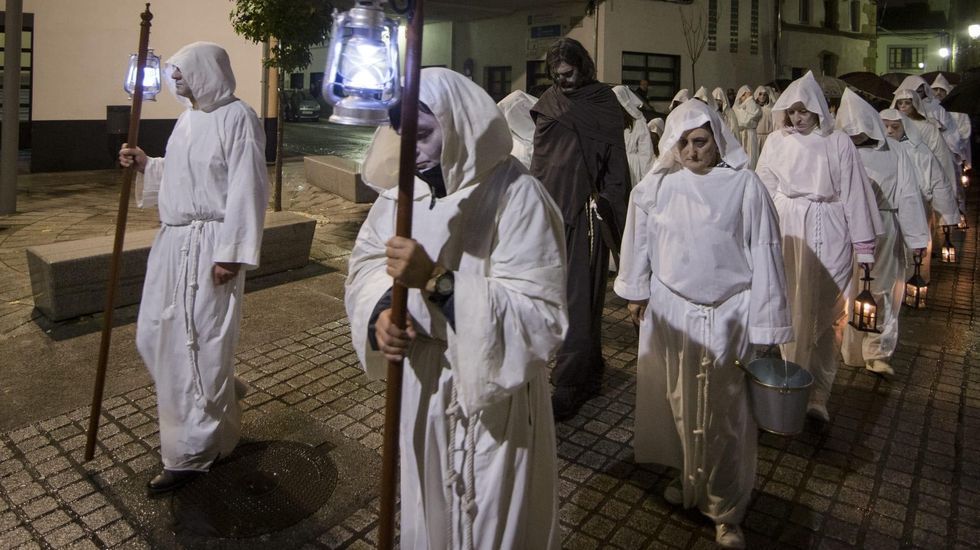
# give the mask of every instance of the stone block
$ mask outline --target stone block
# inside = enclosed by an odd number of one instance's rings
[[[50,320],[59,321],[102,311],[105,306],[105,295],[114,236],[99,237],[41,245],[27,248],[26,252],[35,306]],[[316,221],[290,212],[267,212],[259,268],[247,273],[247,279],[303,267],[308,263]],[[121,261],[119,282],[114,301],[116,308],[140,302],[149,251],[158,230],[130,231],[125,237]]]
[[[333,156],[308,156],[303,158],[307,183],[356,203],[370,203],[377,197],[377,193],[362,181],[359,163],[351,160]]]

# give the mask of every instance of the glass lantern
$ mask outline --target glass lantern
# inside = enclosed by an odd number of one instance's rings
[[[913,309],[921,309],[926,307],[926,301],[928,286],[928,282],[923,279],[920,272],[922,258],[920,254],[915,254],[913,258],[914,262],[914,273],[907,282],[905,286],[904,304]]]
[[[941,261],[944,263],[956,263],[957,259],[956,254],[956,250],[950,239],[950,226],[943,226],[944,242],[941,248]]]
[[[155,55],[152,49],[148,49],[146,61],[143,74],[143,100],[155,101],[155,96],[161,91],[160,57]],[[135,92],[138,66],[138,54],[131,54],[126,79],[124,83],[124,89],[131,100]]]
[[[877,305],[871,292],[870,282],[874,279],[870,277],[870,270],[866,265],[864,266],[865,276],[861,279],[863,282],[863,288],[861,292],[853,301],[851,319],[848,323],[859,331],[865,332],[880,333],[880,331],[877,327]]]
[[[397,37],[398,23],[392,19],[385,17],[382,7],[384,0],[357,0],[355,7],[344,13],[334,12],[334,22],[322,87],[323,97],[334,106],[330,122],[348,125],[378,125],[388,122],[388,109],[396,104],[400,97],[399,63]]]

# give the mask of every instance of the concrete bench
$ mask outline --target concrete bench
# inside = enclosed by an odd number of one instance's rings
[[[377,193],[365,184],[360,175],[359,164],[354,161],[334,156],[306,156],[304,160],[305,175],[308,183],[328,192],[335,194],[355,203],[371,203],[377,197]]]
[[[114,236],[105,236],[29,247],[26,251],[35,306],[46,316],[54,322],[103,311]],[[316,221],[290,212],[267,212],[259,268],[247,273],[247,278],[251,278],[303,267],[308,264]],[[149,251],[158,230],[127,232],[121,259],[119,285],[115,297],[116,307],[135,304],[140,301]]]

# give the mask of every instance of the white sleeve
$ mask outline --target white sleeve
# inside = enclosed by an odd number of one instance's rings
[[[157,205],[159,192],[163,176],[165,159],[161,157],[148,157],[146,166],[143,173],[137,172],[135,180],[135,195],[137,207],[142,208],[152,207]]]
[[[218,234],[214,255],[214,262],[241,263],[246,270],[258,267],[269,191],[268,178],[265,162],[265,135],[256,116],[249,110],[245,116],[230,117],[230,127],[227,132],[226,154],[228,185],[224,219]]]
[[[631,194],[628,207],[626,223],[620,251],[620,263],[617,276],[614,283],[614,291],[622,298],[635,301],[647,300],[650,296],[650,286],[652,273],[647,242],[648,240],[647,214],[637,203],[637,199],[644,191],[646,184],[640,184]]]

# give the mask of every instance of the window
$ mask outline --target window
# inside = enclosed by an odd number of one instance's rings
[[[861,8],[859,0],[852,0],[850,3],[850,14],[851,32],[860,32],[861,28]]]
[[[730,53],[738,53],[739,33],[739,4],[740,0],[731,0],[730,23]]]
[[[759,0],[751,0],[750,15],[750,54],[759,54]]]
[[[537,97],[541,95],[546,88],[552,84],[552,80],[547,67],[546,61],[542,60],[529,60],[526,66],[526,92]]]
[[[708,0],[708,38],[707,49],[710,51],[717,51],[717,34],[718,12],[718,0]]]
[[[290,89],[300,89],[304,88],[305,77],[305,73],[292,73],[290,76]]]
[[[21,36],[21,50],[20,61],[21,65],[19,103],[19,119],[22,123],[31,121],[32,97],[33,50],[33,14],[23,13],[23,28]],[[3,66],[6,58],[4,27],[0,23],[0,94],[3,89]],[[20,140],[22,148],[28,141],[22,132]],[[2,116],[3,108],[2,102],[0,102],[0,116]]]
[[[511,90],[511,66],[487,66],[485,69],[485,89],[495,102],[502,100]]]
[[[799,7],[799,24],[810,24],[810,15],[811,9],[810,0],[800,0]]]
[[[680,87],[680,56],[634,52],[622,52],[622,83],[629,86],[639,85],[640,80],[647,79],[650,84],[647,97],[651,101],[666,101],[672,99]]]
[[[919,64],[925,61],[925,47],[907,47],[903,46],[893,47],[891,45],[888,49],[888,66],[889,70],[913,69],[920,69]]]
[[[830,29],[838,29],[838,0],[824,0],[824,10],[825,14],[824,19],[824,27]]]
[[[324,72],[311,72],[310,75],[310,85],[309,90],[313,97],[318,98],[322,98],[322,87],[324,76]]]

